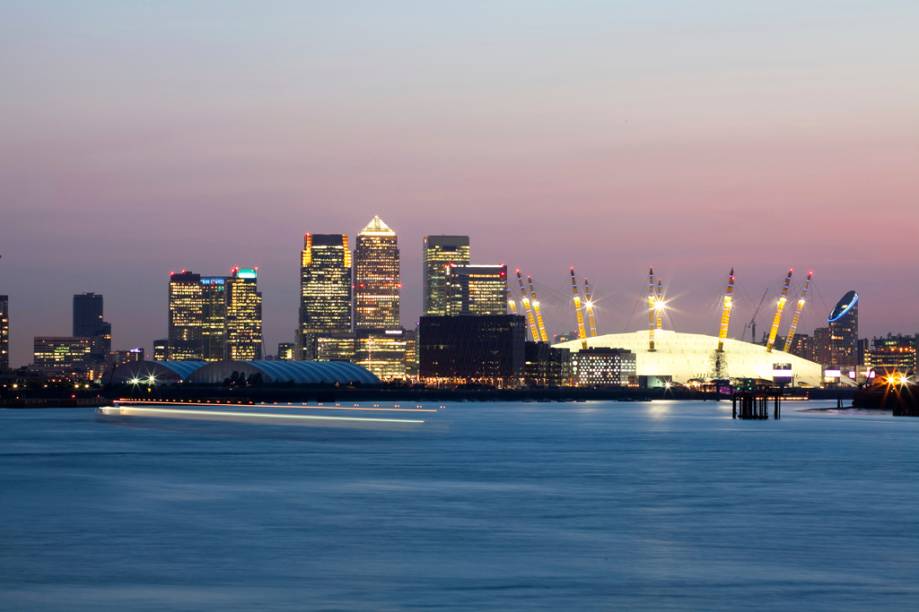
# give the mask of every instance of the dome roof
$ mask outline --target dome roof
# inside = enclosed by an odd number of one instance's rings
[[[220,384],[236,372],[250,376],[256,374],[261,374],[265,383],[322,384],[362,384],[371,385],[380,383],[379,379],[366,369],[348,362],[328,361],[295,361],[273,360],[256,360],[254,361],[225,361],[209,363],[194,372],[189,378],[189,382],[203,384]]]

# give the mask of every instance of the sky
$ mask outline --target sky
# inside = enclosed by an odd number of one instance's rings
[[[634,330],[645,325],[639,304],[652,264],[665,283],[673,307],[668,325],[682,331],[717,332],[718,300],[730,267],[737,271],[738,303],[731,334],[738,337],[766,290],[768,312],[787,268],[815,271],[815,291],[801,331],[820,325],[835,301],[849,288],[861,293],[861,335],[919,331],[919,3],[912,1],[540,1],[142,2],[133,0],[3,1],[0,10],[0,292],[10,296],[13,364],[29,363],[33,335],[69,335],[72,294],[85,291],[103,293],[116,348],[146,346],[167,332],[167,273],[182,268],[217,275],[236,265],[259,265],[267,352],[293,337],[297,319],[300,250],[304,232],[355,234],[376,213],[398,232],[402,250],[403,326],[414,327],[421,309],[421,237],[439,233],[469,234],[476,263],[506,263],[535,276],[552,333],[574,328],[567,273],[571,265],[595,287],[601,333]]]

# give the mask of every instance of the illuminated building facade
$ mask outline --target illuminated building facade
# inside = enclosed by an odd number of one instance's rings
[[[87,370],[93,366],[93,361],[92,351],[93,347],[92,338],[85,337],[47,336],[38,336],[34,338],[33,353],[33,362],[35,367],[46,370],[59,370],[64,371]]]
[[[316,354],[315,359],[319,361],[353,361],[355,358],[356,342],[354,333],[347,333],[319,336],[316,342]]]
[[[10,369],[9,360],[9,339],[10,329],[9,306],[9,299],[7,295],[0,295],[0,372]]]
[[[201,346],[201,359],[208,361],[218,361],[224,359],[227,348],[226,344],[227,302],[228,277],[222,276],[202,276],[200,280],[201,286],[201,314],[202,318],[200,322]]]
[[[168,339],[158,339],[153,341],[153,361],[164,361],[169,359],[169,343]]]
[[[917,337],[913,336],[889,334],[885,337],[875,337],[872,341],[872,346],[867,355],[866,365],[872,368],[891,372],[912,373],[917,372]]]
[[[232,276],[227,279],[226,286],[225,359],[241,361],[250,360],[262,359],[262,294],[258,291],[257,278],[257,270],[253,268],[234,268]]]
[[[625,386],[638,383],[636,354],[626,349],[603,347],[592,347],[586,349],[582,349],[575,354],[575,378],[577,386],[584,387]]]
[[[527,386],[551,387],[568,386],[573,385],[571,351],[568,349],[551,347],[548,343],[527,341],[525,347],[524,380]]]
[[[282,342],[278,343],[277,352],[277,359],[287,361],[294,360],[296,355],[296,346],[294,343]]]
[[[450,265],[446,270],[447,315],[507,315],[507,265]]]
[[[447,315],[447,267],[453,265],[460,266],[470,264],[470,242],[468,236],[450,235],[430,235],[423,238],[423,315]]]
[[[396,233],[383,222],[379,217],[375,216],[357,236],[354,254],[354,321],[356,329],[376,329],[381,330],[400,328],[400,257]]]
[[[348,333],[352,330],[352,268],[351,253],[347,234],[308,234],[304,235],[304,247],[301,252],[300,281],[300,299],[298,341],[300,346],[300,359],[316,359],[318,337]]]
[[[409,352],[414,352],[414,339],[410,332],[402,329],[368,329],[355,331],[355,348],[354,363],[365,368],[382,380],[401,380],[407,378],[406,364]]]
[[[202,360],[204,356],[203,337],[204,315],[204,287],[201,282],[201,275],[183,269],[182,273],[170,273],[168,302],[169,316],[168,332],[169,352],[169,359],[178,361],[189,360]]]
[[[430,383],[480,383],[505,387],[518,385],[523,375],[525,362],[525,319],[518,315],[468,315],[464,316],[422,316],[418,332],[420,377]]]
[[[858,309],[859,295],[854,291],[849,291],[840,299],[827,319],[830,336],[830,360],[828,365],[834,368],[845,369],[854,369],[859,365],[858,352]]]

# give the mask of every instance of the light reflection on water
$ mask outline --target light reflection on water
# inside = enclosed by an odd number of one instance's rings
[[[419,429],[386,431],[171,421],[101,423],[87,410],[0,411],[0,609],[95,610],[378,608],[708,609],[918,609],[919,601],[915,575],[919,557],[919,421],[872,413],[805,411],[821,404],[785,404],[782,421],[731,421],[729,404],[668,402],[592,403],[450,404]]]

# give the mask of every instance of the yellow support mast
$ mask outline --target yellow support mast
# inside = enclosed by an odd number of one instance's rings
[[[506,293],[508,312],[511,314],[518,314],[518,308],[516,300],[512,296],[512,294],[509,285],[506,288]]]
[[[655,341],[656,319],[657,304],[656,291],[656,286],[653,269],[652,267],[649,271],[648,304],[649,330],[649,352],[655,352]]]
[[[536,321],[531,306],[530,301],[525,289],[520,269],[518,268],[516,271],[521,299],[521,303],[525,313],[531,337],[533,341],[539,341],[540,337],[536,324]]]
[[[539,341],[548,343],[549,339],[541,312],[541,307],[534,288],[532,277],[528,275],[527,278],[530,294],[532,307],[535,314],[539,336]]]
[[[734,269],[732,268],[729,274],[728,284],[723,299],[723,306],[719,331],[719,339],[717,353],[724,353],[724,340],[728,337],[730,319],[733,308],[733,296],[735,281]]]
[[[787,302],[787,296],[789,289],[794,268],[790,268],[786,276],[780,298],[777,303],[777,306],[770,331],[766,347],[767,352],[772,352],[777,334],[781,321],[783,311]]]
[[[594,337],[598,335],[598,331],[591,290],[589,281],[586,277],[584,281],[585,301],[584,308],[586,312],[589,328],[590,337]]]
[[[582,349],[588,348],[588,346],[581,300],[577,286],[575,271],[574,267],[570,267],[570,276],[573,298],[572,297],[576,315],[578,335],[581,342]]]
[[[813,272],[809,271],[799,297],[790,327],[784,343],[784,352],[789,352],[792,347],[792,343],[795,336],[802,312],[805,306],[807,294],[810,282],[813,276]]]
[[[655,306],[656,316],[656,328],[660,331],[663,327],[663,314],[664,310],[663,305],[665,302],[663,293],[662,281],[658,280],[657,287],[657,294]]]

